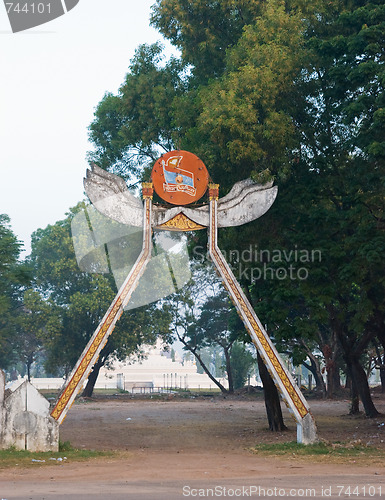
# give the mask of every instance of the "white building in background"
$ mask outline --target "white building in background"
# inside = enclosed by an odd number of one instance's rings
[[[183,359],[176,351],[174,362],[171,358],[171,353],[165,349],[159,339],[155,346],[148,346],[145,350],[145,359],[133,362],[128,359],[124,362],[115,361],[109,369],[103,367],[100,371],[95,388],[100,389],[122,389],[132,392],[141,392],[153,390],[164,390],[172,388],[193,389],[208,389],[217,387],[206,374],[198,374],[195,359],[191,360]],[[32,378],[31,383],[39,389],[60,389],[64,383],[64,378]],[[12,383],[13,390],[25,379],[21,379]],[[227,379],[218,379],[224,387],[228,388]]]
[[[160,340],[158,340],[155,346],[150,346],[146,348],[146,357],[141,361],[137,361],[133,363],[128,360],[125,362],[116,362],[112,365],[112,369],[101,368],[96,387],[101,388],[115,387],[129,391],[138,392],[142,389],[153,388],[154,390],[171,388],[192,389],[207,389],[216,387],[213,381],[205,374],[198,374],[195,360],[189,360],[183,359],[176,351],[175,356],[175,360],[171,359],[171,353],[165,349]],[[220,379],[220,382],[227,388],[227,379]]]

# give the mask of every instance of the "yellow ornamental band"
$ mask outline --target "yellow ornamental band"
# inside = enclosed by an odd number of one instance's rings
[[[214,200],[218,200],[219,196],[219,184],[210,183],[209,186],[209,199],[210,201]]]
[[[153,197],[153,183],[151,182],[143,182],[142,185],[142,195],[143,199],[152,199]]]

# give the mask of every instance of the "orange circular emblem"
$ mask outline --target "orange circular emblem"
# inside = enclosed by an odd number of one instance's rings
[[[203,162],[195,155],[187,151],[180,150],[168,152],[156,161],[152,171],[152,180],[156,193],[164,200],[175,205],[186,205],[194,202],[200,199],[207,190],[208,182],[208,172]]]

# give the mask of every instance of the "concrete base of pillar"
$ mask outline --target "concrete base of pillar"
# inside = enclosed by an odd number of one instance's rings
[[[306,445],[313,444],[319,442],[316,425],[313,417],[311,413],[309,413],[303,418],[301,423],[297,422],[297,443]]]

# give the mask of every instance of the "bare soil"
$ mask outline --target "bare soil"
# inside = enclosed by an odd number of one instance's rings
[[[269,456],[253,451],[256,444],[296,441],[296,425],[285,408],[284,414],[289,430],[280,434],[268,431],[264,404],[260,396],[175,398],[151,399],[134,398],[117,396],[77,402],[73,407],[61,427],[61,441],[70,441],[73,447],[117,451],[110,457],[94,459],[84,463],[64,463],[30,469],[5,469],[0,471],[0,498],[25,500],[68,499],[176,499],[190,497],[250,497],[279,497],[348,498],[355,487],[355,498],[380,498],[385,495],[385,465],[374,453],[341,458],[319,457],[300,457],[292,453],[285,456]],[[368,419],[362,414],[353,417],[348,415],[349,400],[314,400],[310,402],[316,421],[320,439],[338,446],[353,446],[357,443],[385,451],[385,397],[376,393],[374,399],[377,409],[383,414],[375,419]],[[352,488],[341,490],[340,486]]]
[[[81,401],[72,408],[61,428],[61,441],[69,440],[74,447],[101,450],[148,450],[161,452],[170,451],[201,451],[241,450],[252,447],[259,443],[296,441],[296,425],[289,412],[283,408],[286,424],[290,430],[279,433],[273,433],[268,430],[266,414],[262,397],[243,396],[225,397],[219,396],[179,398],[171,394],[158,399],[119,396],[113,397],[103,397]],[[385,405],[385,398],[380,396],[374,398],[377,409],[383,414],[375,419],[367,419],[362,412],[356,416],[349,415],[349,400],[311,400],[311,409],[316,421],[320,439],[329,442],[349,441],[354,442],[360,441],[365,445],[371,445],[385,449]]]

